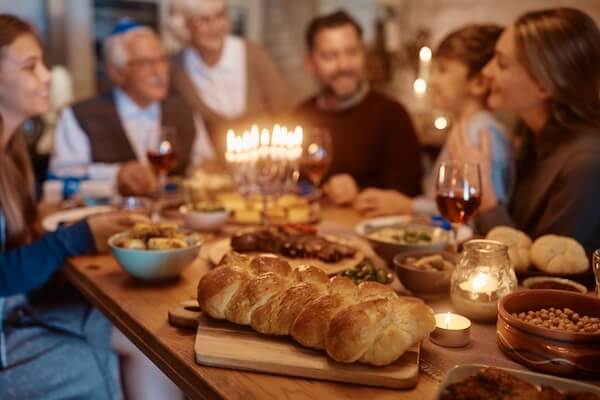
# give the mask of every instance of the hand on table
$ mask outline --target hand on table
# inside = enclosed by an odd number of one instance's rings
[[[359,212],[369,217],[375,216],[395,214],[407,214],[413,212],[411,198],[401,193],[394,190],[385,190],[373,188],[367,188],[360,193],[354,203],[354,208]]]
[[[479,133],[479,147],[475,146],[469,139],[463,122],[461,122],[460,129],[452,131],[448,138],[448,147],[451,159],[465,163],[479,163],[481,174],[481,204],[478,211],[484,211],[492,209],[498,205],[498,200],[493,186],[492,175],[491,132],[486,129],[482,129]]]
[[[123,164],[119,169],[117,177],[117,185],[119,193],[123,195],[146,195],[155,192],[157,188],[157,180],[150,166],[142,164],[138,161],[130,161]]]
[[[128,229],[136,223],[150,222],[146,216],[139,214],[127,212],[113,212],[91,215],[87,220],[90,230],[94,238],[95,245],[98,252],[106,252],[109,250],[108,239],[113,235]]]
[[[339,174],[331,177],[323,186],[323,191],[331,203],[338,206],[351,204],[356,198],[358,194],[358,187],[352,176],[348,174]]]

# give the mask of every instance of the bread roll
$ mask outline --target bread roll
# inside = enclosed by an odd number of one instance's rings
[[[530,237],[522,231],[506,226],[498,226],[489,231],[485,239],[496,240],[508,246],[508,254],[515,271],[524,271],[528,269],[531,263],[530,256],[530,250],[532,245],[532,241]]]
[[[377,366],[390,364],[400,357],[407,349],[427,336],[436,327],[432,310],[422,302],[400,298],[390,287],[374,282],[365,282],[357,287],[351,280],[343,277],[330,278],[321,270],[311,266],[305,266],[292,270],[287,262],[276,256],[261,256],[252,258],[232,253],[225,256],[219,266],[205,275],[198,284],[198,302],[203,311],[212,317],[250,326],[258,332],[271,335],[290,335],[302,345],[318,349],[324,349],[330,357],[339,362],[351,363],[356,361]]]
[[[585,272],[589,266],[589,262],[584,249],[577,241],[569,237],[554,235],[545,235],[538,238],[533,244],[531,250],[531,256],[533,264],[539,269],[545,272],[553,274],[573,274]]]

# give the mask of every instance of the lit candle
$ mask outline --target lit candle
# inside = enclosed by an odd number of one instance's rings
[[[430,338],[432,342],[445,347],[462,347],[467,345],[470,340],[470,331],[471,323],[469,319],[461,315],[448,312],[435,315],[436,325],[436,329],[431,333]]]
[[[476,267],[470,276],[458,285],[460,291],[451,291],[451,299],[456,310],[474,319],[484,321],[491,321],[496,319],[497,313],[497,305],[499,285],[500,283],[496,275],[492,273],[490,267]]]

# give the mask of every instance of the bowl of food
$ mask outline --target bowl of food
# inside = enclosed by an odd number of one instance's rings
[[[190,229],[205,231],[210,231],[219,230],[226,222],[229,217],[230,213],[221,203],[200,202],[184,205],[179,208],[179,211],[182,216],[185,226]]]
[[[113,235],[108,242],[113,255],[121,267],[131,275],[139,279],[151,281],[168,279],[176,277],[196,259],[201,245],[201,239],[197,234],[183,230],[174,224],[147,224],[137,224],[130,230]]]
[[[546,276],[539,276],[537,277],[530,277],[523,280],[522,283],[523,287],[530,289],[550,289],[563,290],[582,293],[584,294],[588,291],[585,286],[577,282],[565,278]]]
[[[370,242],[376,252],[390,264],[396,254],[411,251],[422,251],[434,253],[443,251],[447,246],[449,239],[448,232],[441,228],[421,223],[413,222],[409,219],[399,219],[396,217],[382,217],[363,221],[357,225],[355,229],[356,233],[365,238]]]
[[[569,291],[549,289],[539,289],[537,290],[521,290],[505,296],[499,301],[497,327],[498,345],[503,352],[516,361],[532,369],[551,374],[567,376],[600,376],[600,298]]]
[[[457,255],[452,252],[433,253],[428,251],[417,250],[410,252],[406,252],[398,254],[393,258],[396,274],[405,287],[414,292],[426,294],[431,293],[440,293],[449,289],[451,276],[457,262]]]

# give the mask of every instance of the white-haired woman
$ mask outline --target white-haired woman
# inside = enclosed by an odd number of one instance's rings
[[[206,123],[217,154],[221,154],[225,144],[224,135],[226,129],[250,121],[254,122],[261,117],[267,118],[285,111],[289,105],[288,90],[287,84],[267,53],[259,46],[230,34],[230,25],[227,1],[223,0],[176,0],[173,4],[175,18],[183,19],[182,23],[189,46],[174,57],[172,72],[172,84],[193,110],[201,115]]]

